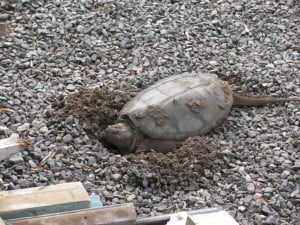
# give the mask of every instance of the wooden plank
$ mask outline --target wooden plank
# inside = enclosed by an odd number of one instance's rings
[[[81,210],[63,213],[41,216],[34,218],[27,218],[7,221],[12,225],[72,225],[78,224],[91,225],[135,225],[136,218],[136,214],[134,206],[131,202],[127,204],[117,205],[118,206],[105,207],[98,209],[91,209]]]
[[[1,161],[7,158],[13,154],[14,154],[23,150],[24,149],[22,145],[19,142],[19,138],[13,137],[8,138],[0,139],[0,161]]]
[[[4,219],[11,219],[23,217],[27,217],[40,215],[65,211],[88,208],[90,204],[90,200],[88,194],[81,183],[82,182],[73,182],[71,183],[67,183],[47,186],[45,187],[40,187],[0,192],[0,216]]]
[[[5,225],[5,223],[0,216],[0,225]]]
[[[214,212],[205,214],[201,214],[190,216],[188,216],[187,220],[186,225],[221,225],[219,224],[226,225],[238,225],[238,224],[234,219],[234,218],[229,215],[226,211],[217,211],[219,212]]]
[[[137,220],[136,225],[165,225],[169,222],[171,218],[177,217],[177,213],[172,213],[174,214],[167,214],[150,217],[140,218]],[[205,214],[215,212],[222,210],[221,208],[207,208],[205,209],[193,210],[184,212],[186,211],[184,211],[180,213],[185,213],[188,215],[192,215]],[[184,224],[185,224],[186,220],[183,220]]]

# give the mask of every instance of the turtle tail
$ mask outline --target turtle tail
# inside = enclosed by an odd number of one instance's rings
[[[244,106],[248,106],[263,105],[271,103],[281,103],[291,101],[300,101],[300,97],[291,97],[285,98],[267,97],[252,97],[242,96],[234,94],[233,97],[233,105],[239,106],[237,105]]]

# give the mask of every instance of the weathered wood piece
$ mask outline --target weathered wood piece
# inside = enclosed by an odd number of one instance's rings
[[[13,137],[8,138],[0,139],[0,161],[1,161],[7,158],[13,154],[14,154],[23,150],[24,148],[19,142],[19,138]]]
[[[46,186],[47,187],[40,187],[0,192],[0,216],[4,219],[12,219],[24,217],[28,217],[41,215],[46,214],[80,209],[89,208],[90,203],[90,199],[88,194],[81,183],[82,182],[74,182],[68,183]]]
[[[131,202],[127,204],[117,205],[118,206],[105,207],[98,209],[88,209],[84,210],[53,214],[51,215],[40,216],[35,218],[28,218],[13,220],[9,221],[11,225],[48,225],[52,224],[59,225],[73,225],[77,224],[92,225],[135,225],[136,219],[136,214],[134,206]]]
[[[187,217],[187,220],[185,225],[221,225],[219,224],[226,225],[238,225],[238,224],[234,219],[234,218],[230,216],[227,212],[223,210],[224,211],[213,212],[205,214],[200,214],[192,215]]]
[[[5,225],[5,223],[0,216],[0,225]]]
[[[207,215],[213,215],[214,213],[223,212],[227,213],[220,208],[208,208],[206,209],[202,209],[183,212],[170,214],[166,214],[152,217],[141,218],[137,220],[136,225],[184,225],[188,225],[187,222],[193,222],[195,221],[191,221],[191,218],[196,218]],[[211,225],[213,224],[205,223],[197,223],[196,225]],[[225,223],[220,223],[217,225],[228,225]],[[177,219],[178,216],[183,219]],[[233,223],[229,225],[237,225]]]

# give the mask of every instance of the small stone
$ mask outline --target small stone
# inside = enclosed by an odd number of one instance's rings
[[[267,64],[266,67],[267,68],[273,69],[275,67],[274,64],[270,63],[271,64]]]
[[[185,190],[190,191],[197,190],[199,189],[199,185],[195,180],[191,179],[189,179],[188,182],[189,185],[186,187],[184,187]],[[208,180],[204,178],[202,180],[205,182]]]
[[[257,133],[253,131],[249,130],[247,133],[247,135],[251,138],[253,138],[257,136]]]
[[[274,64],[277,65],[281,65],[285,63],[285,61],[283,60],[278,60],[274,61]]]
[[[3,46],[6,47],[10,47],[14,45],[14,43],[10,42],[3,42]]]
[[[24,166],[19,165],[15,167],[15,170],[19,172],[20,172],[24,170]],[[22,158],[22,160],[23,160],[23,159]]]
[[[19,152],[15,154],[14,154],[9,157],[9,162],[16,163],[24,161],[23,156],[22,158],[22,154],[23,153]]]
[[[29,123],[24,123],[24,124],[18,127],[17,130],[19,132],[23,132],[29,129],[30,125]]]
[[[161,205],[156,208],[157,212],[163,212],[168,208],[166,206],[162,205]]]
[[[7,14],[3,13],[4,14],[0,14],[0,21],[5,21],[9,20],[10,16],[11,15]]]
[[[261,149],[269,149],[269,147],[270,145],[266,143],[262,143],[261,145]]]
[[[292,167],[293,170],[299,170],[300,168],[300,160],[296,160],[293,166]]]
[[[44,176],[41,175],[39,178],[39,181],[44,182],[48,182],[48,178]]]
[[[42,121],[36,119],[32,121],[32,126],[37,129],[39,129],[45,126],[45,123]]]
[[[88,180],[92,181],[95,180],[95,175],[91,173],[88,175]]]
[[[278,224],[276,218],[273,216],[271,215],[267,217],[264,223],[265,224],[270,225],[274,225]]]
[[[109,193],[109,192],[105,190],[105,191],[102,192],[102,193],[106,200],[107,199],[112,199],[113,197],[113,195]]]
[[[69,91],[75,91],[76,89],[76,87],[72,84],[68,84],[70,85],[67,85],[66,89]]]
[[[127,198],[127,201],[130,202],[132,202],[136,197],[136,195],[132,194],[133,195],[129,195]]]
[[[94,156],[90,156],[89,158],[88,156],[88,163],[89,165],[93,165],[97,163],[97,161],[95,157]]]
[[[219,65],[217,61],[211,60],[213,61],[209,61],[209,63],[211,66],[215,66]]]
[[[76,29],[79,33],[84,33],[85,30],[84,26],[80,25],[78,25]]]
[[[286,178],[290,175],[290,171],[286,170],[285,170],[281,173],[281,177],[284,179]]]
[[[81,163],[77,162],[74,163],[75,168],[79,169],[83,168],[82,167]]]
[[[111,177],[114,181],[119,181],[122,177],[122,175],[118,173],[114,174],[112,174]]]
[[[263,195],[260,193],[255,193],[252,198],[255,202],[258,202],[262,200]]]
[[[161,29],[163,30],[160,30],[160,33],[163,35],[165,35],[169,32],[165,29]]]
[[[243,10],[243,6],[241,5],[235,5],[234,7],[236,11],[242,11]]]
[[[157,203],[161,202],[162,198],[159,196],[153,196],[152,199],[153,202]]]
[[[37,167],[36,163],[32,160],[29,160],[28,162],[31,168],[36,168]]]
[[[142,208],[144,213],[147,214],[149,214],[151,211],[151,209],[147,208]]]
[[[114,188],[110,185],[106,185],[107,190],[112,190]]]
[[[214,201],[219,205],[224,205],[225,203],[222,197],[215,197]]]
[[[43,134],[47,134],[48,132],[48,128],[45,126],[39,129],[39,131]]]
[[[174,180],[170,180],[169,183],[170,184],[178,184],[178,180],[176,179],[172,179]]]
[[[255,187],[253,183],[249,183],[246,188],[247,188],[248,192],[250,193],[254,193],[255,191]]]
[[[71,143],[72,139],[72,136],[69,134],[68,134],[64,136],[63,139],[64,143]]]
[[[273,192],[273,188],[271,187],[267,187],[262,190],[262,191],[266,193],[270,193]]]
[[[300,198],[300,190],[299,189],[294,191],[289,195],[293,198]]]
[[[0,135],[5,135],[3,136],[8,137],[10,133],[10,130],[8,128],[4,126],[0,126]]]
[[[25,179],[21,179],[20,184],[21,188],[28,188],[30,183],[29,181]]]
[[[215,182],[220,180],[222,178],[218,175],[214,174],[213,177],[213,181],[215,181]]]
[[[189,196],[188,199],[188,201],[193,203],[198,202],[200,198],[195,196]]]
[[[143,187],[147,187],[149,184],[149,180],[146,178],[144,178],[143,181]]]
[[[287,204],[286,204],[288,208],[292,210],[294,207],[293,203],[291,201],[287,201]]]
[[[238,210],[241,212],[245,212],[247,208],[244,206],[238,206]]]
[[[144,193],[143,191],[140,195],[144,198],[149,198],[151,196],[149,192],[144,191]]]
[[[70,134],[71,134],[71,136],[75,138],[75,137],[79,137],[80,136],[80,132],[76,130],[72,130]]]
[[[265,205],[263,205],[261,209],[264,214],[269,215],[272,213],[269,207]]]

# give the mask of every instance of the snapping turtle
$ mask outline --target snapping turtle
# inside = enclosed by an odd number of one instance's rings
[[[161,152],[168,152],[177,144],[188,137],[203,135],[215,128],[228,114],[233,105],[255,105],[291,101],[300,101],[300,97],[286,98],[280,98],[262,97],[260,98],[239,96],[233,93],[231,86],[226,82],[221,80],[214,74],[206,74],[185,73],[180,75],[171,76],[161,80],[146,89],[131,100],[123,107],[120,114],[119,123],[108,126],[102,134],[105,140],[114,145],[123,153],[134,151],[144,151],[152,149]]]

